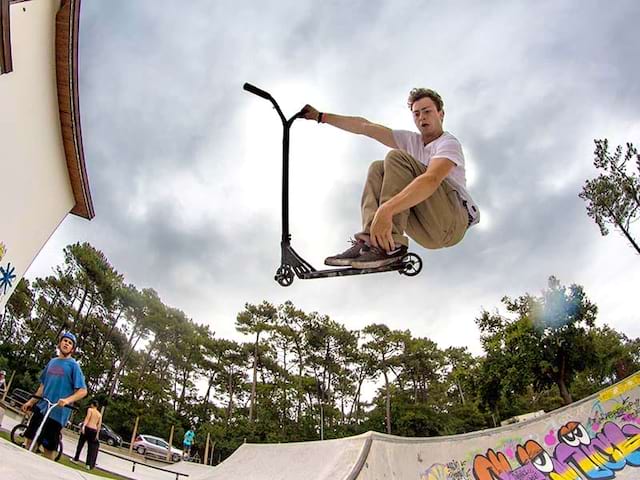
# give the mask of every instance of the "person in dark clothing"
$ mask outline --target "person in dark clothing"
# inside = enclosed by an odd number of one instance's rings
[[[99,403],[95,400],[91,401],[86,416],[82,424],[80,432],[80,436],[75,454],[73,460],[78,463],[80,455],[85,443],[89,444],[85,463],[88,470],[95,468],[96,461],[99,448],[99,442],[98,437],[102,422],[102,416],[98,410]]]

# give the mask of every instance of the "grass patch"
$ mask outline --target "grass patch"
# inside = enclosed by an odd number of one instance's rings
[[[94,469],[89,472],[94,475],[109,479],[122,480],[129,480],[125,477],[110,473],[97,468]],[[78,463],[78,464],[71,462],[69,458],[63,455],[58,463],[66,466],[73,469],[82,471],[87,472],[84,463]]]

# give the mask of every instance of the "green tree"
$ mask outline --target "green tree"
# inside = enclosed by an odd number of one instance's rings
[[[118,291],[118,302],[121,306],[121,311],[112,324],[113,331],[108,337],[115,339],[118,333],[125,339],[122,343],[120,355],[112,360],[107,376],[105,387],[108,399],[113,397],[122,375],[135,353],[140,341],[147,339],[150,332],[151,317],[149,313],[153,311],[155,303],[157,309],[161,302],[155,291],[148,289],[141,292],[131,284],[123,287]]]
[[[515,318],[508,318],[484,311],[477,321],[481,334],[481,340],[486,356],[483,366],[483,373],[486,377],[485,395],[492,390],[505,394],[515,394],[524,392],[530,384],[540,390],[556,385],[565,405],[572,402],[570,386],[577,373],[589,366],[592,350],[589,331],[593,328],[598,308],[589,301],[582,287],[577,285],[563,286],[553,275],[548,282],[548,286],[539,298],[527,294],[514,300],[507,297],[502,299],[509,313],[515,314]],[[500,397],[490,393],[486,399],[494,407]]]
[[[455,396],[459,398],[460,403],[464,405],[468,401],[472,401],[473,393],[476,389],[475,378],[478,373],[478,360],[464,347],[460,348],[450,347],[444,353],[446,359],[445,362],[447,366],[447,381],[451,393],[455,392]]]
[[[591,354],[593,360],[588,367],[577,374],[575,387],[576,397],[582,398],[597,392],[603,388],[619,381],[636,371],[640,368],[640,339],[631,340],[625,335],[616,331],[606,325],[599,328],[594,328],[589,332],[592,349]]]
[[[385,415],[386,433],[391,434],[392,427],[391,408],[391,387],[390,374],[393,373],[397,376],[400,368],[402,355],[405,348],[405,343],[410,339],[410,333],[406,331],[392,330],[387,326],[383,324],[372,324],[365,327],[363,331],[367,338],[362,348],[369,355],[372,366],[379,372],[382,373],[384,380],[385,402]]]
[[[631,232],[631,224],[640,218],[640,156],[632,143],[627,143],[624,158],[622,154],[622,147],[618,146],[612,155],[609,151],[608,139],[594,141],[596,145],[594,163],[595,167],[603,172],[597,178],[586,181],[582,191],[579,195],[587,204],[587,213],[597,224],[603,237],[609,233],[608,225],[612,225],[624,235],[638,253],[640,253],[640,247]],[[636,172],[632,172],[631,160],[635,157],[636,163]]]
[[[26,279],[22,278],[14,290],[6,305],[4,314],[0,315],[0,339],[2,339],[2,344],[6,343],[10,344],[15,342],[23,332],[23,326],[31,317],[31,311],[35,302],[34,297],[34,293],[30,286],[30,282]]]
[[[404,344],[404,349],[400,361],[403,367],[401,374],[398,378],[399,388],[404,391],[406,383],[410,392],[409,398],[416,404],[420,402],[426,402],[429,396],[434,394],[435,391],[442,388],[440,384],[441,377],[445,361],[444,353],[439,349],[436,343],[427,338],[413,338],[407,333]]]
[[[259,351],[260,335],[264,332],[272,328],[275,323],[277,315],[277,309],[270,302],[264,301],[259,305],[245,304],[245,309],[237,315],[236,324],[237,331],[246,335],[254,333],[255,337],[253,356],[253,371],[249,413],[249,419],[251,423],[254,419],[256,411],[256,402],[257,374],[259,358]]]
[[[357,337],[342,325],[332,320],[327,315],[320,315],[315,312],[310,315],[310,319],[306,329],[306,342],[307,352],[305,363],[312,373],[316,386],[317,399],[320,416],[320,438],[325,439],[325,424],[333,430],[330,436],[335,436],[337,423],[343,419],[343,407],[336,408],[337,393],[345,393],[345,384],[350,373],[348,367],[348,358],[357,346]]]

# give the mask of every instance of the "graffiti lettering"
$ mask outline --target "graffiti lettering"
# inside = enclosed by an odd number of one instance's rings
[[[536,440],[529,440],[515,448],[515,456],[519,465],[512,467],[504,453],[489,449],[485,455],[475,455],[472,472],[475,480],[576,480],[581,478],[587,480],[608,480],[616,477],[616,473],[628,466],[635,467],[640,466],[640,427],[634,424],[627,424],[620,426],[612,422],[605,423],[597,434],[592,439],[583,425],[577,422],[569,422],[558,431],[558,442],[551,456]]]
[[[561,463],[570,464],[584,475],[587,479],[609,479],[615,477],[615,472],[621,470],[628,465],[636,467],[640,465],[640,428],[631,424],[626,425],[621,428],[614,423],[608,422],[603,426],[602,431],[592,439],[588,438],[576,443],[570,443],[566,437],[561,438],[562,442],[555,448],[554,457]]]
[[[487,452],[486,456],[478,455],[474,458],[473,470],[473,474],[476,480],[501,480],[507,477],[504,475],[512,470],[509,462],[505,455],[501,452],[495,453],[491,448]]]
[[[517,469],[513,470],[511,475],[514,480],[546,480],[545,476],[530,463],[524,465]]]

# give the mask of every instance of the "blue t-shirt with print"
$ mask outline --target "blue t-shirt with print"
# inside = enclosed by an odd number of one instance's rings
[[[46,398],[52,402],[56,402],[71,395],[78,389],[86,389],[85,379],[82,371],[76,360],[72,358],[65,359],[56,357],[50,360],[40,376],[40,381],[44,388],[42,396]],[[71,414],[71,410],[67,408],[55,407],[52,411],[49,418],[53,419],[63,426],[67,423]],[[49,405],[44,401],[40,401],[37,406],[44,415]]]

